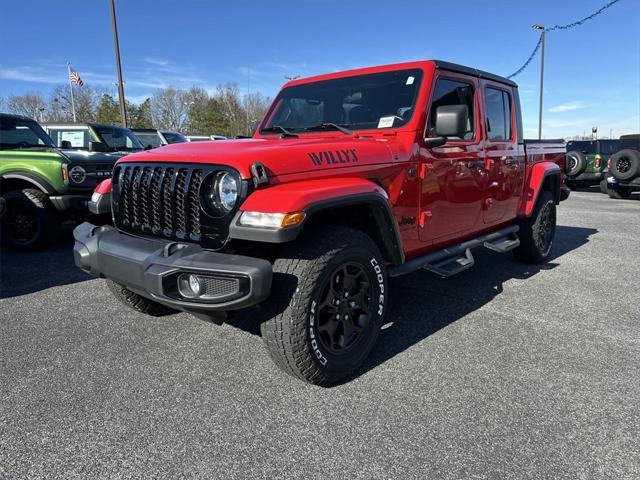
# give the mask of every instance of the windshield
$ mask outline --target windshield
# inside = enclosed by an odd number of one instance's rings
[[[169,144],[176,143],[184,143],[188,141],[187,138],[183,135],[179,133],[175,132],[162,132],[166,140]]]
[[[145,147],[151,148],[155,148],[161,146],[162,144],[161,140],[159,136],[156,132],[138,132],[134,131],[135,135]]]
[[[345,127],[352,130],[396,128],[404,125],[411,119],[422,77],[422,70],[412,69],[346,77],[298,85],[283,89],[274,101],[260,130],[261,133],[283,133],[277,129],[282,127],[289,131],[326,130],[329,124]]]
[[[567,151],[580,151],[586,154],[596,154],[596,141],[571,141],[567,143]]]
[[[107,146],[111,149],[118,151],[125,151],[140,150],[145,149],[143,145],[137,138],[131,130],[119,127],[99,125],[100,126],[92,125],[93,128]]]
[[[32,120],[10,117],[0,116],[0,149],[40,148],[45,147],[51,148],[55,146],[50,138],[40,126],[39,124]]]
[[[58,147],[62,148],[62,142],[66,141],[71,148],[88,149],[91,141],[98,140],[93,138],[88,128],[81,129],[77,128],[51,127],[48,127],[50,135]]]

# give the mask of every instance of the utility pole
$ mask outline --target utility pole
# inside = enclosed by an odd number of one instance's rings
[[[541,34],[541,60],[540,83],[539,115],[538,138],[540,141],[542,138],[542,123],[543,101],[544,72],[545,43],[545,34],[546,30],[544,26],[539,24],[534,24],[532,27],[535,29],[540,30]]]
[[[120,108],[121,123],[123,127],[127,127],[126,113],[124,91],[121,66],[118,37],[116,20],[116,16],[114,0],[110,0],[110,6],[112,27],[114,44],[114,49],[118,80],[118,89]]]

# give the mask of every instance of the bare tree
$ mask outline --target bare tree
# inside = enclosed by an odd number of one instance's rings
[[[237,85],[233,84],[228,84],[223,86],[218,86],[214,97],[220,106],[222,115],[227,121],[229,125],[229,131],[224,133],[229,136],[238,136],[245,129],[246,123],[246,116],[241,102]]]
[[[244,96],[244,108],[246,116],[246,121],[247,125],[245,126],[246,134],[251,136],[252,130],[252,126],[261,119],[268,107],[271,101],[272,100],[258,92],[254,92]]]
[[[97,107],[101,96],[100,92],[85,84],[83,87],[75,86],[73,88],[76,117],[79,122],[86,122],[95,121]],[[49,114],[48,116],[50,121],[59,121],[72,119],[72,106],[69,89],[68,85],[58,85],[51,92],[49,104]]]
[[[192,134],[201,134],[208,133],[207,118],[207,113],[209,98],[209,94],[203,89],[195,86],[185,93],[185,102],[187,106],[188,117],[185,126],[187,133]]]
[[[12,95],[8,97],[8,108],[9,112],[20,115],[23,115],[38,120],[40,120],[44,110],[40,109],[46,109],[46,101],[40,93],[32,92],[23,95],[15,96]]]
[[[188,105],[184,91],[172,86],[157,91],[151,98],[151,115],[155,127],[180,131],[182,130],[187,119],[187,110]]]

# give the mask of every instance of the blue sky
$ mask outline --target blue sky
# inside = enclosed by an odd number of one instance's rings
[[[457,2],[433,0],[355,1],[222,1],[116,0],[126,96],[137,103],[165,85],[184,87],[195,85],[213,90],[217,84],[233,82],[246,92],[248,71],[251,75],[251,89],[273,97],[287,75],[309,75],[357,67],[420,59],[436,58],[468,65],[508,76],[522,64],[537,42],[538,34],[530,26],[537,22],[548,26],[573,22],[600,8],[608,0],[461,0]],[[547,33],[544,123],[545,138],[581,134],[597,124],[602,135],[640,132],[640,0],[622,0],[600,16],[575,29]],[[100,89],[114,90],[115,73],[108,0],[0,0],[0,97],[32,91],[47,93],[54,85],[66,82],[66,61],[70,61],[86,83]],[[520,85],[526,136],[537,134],[539,56],[529,68],[515,79]]]

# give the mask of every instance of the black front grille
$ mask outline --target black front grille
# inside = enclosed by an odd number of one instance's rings
[[[200,203],[200,193],[201,187],[207,176],[218,171],[214,166],[200,166],[180,164],[144,164],[124,163],[117,166],[114,172],[112,190],[113,209],[116,226],[122,230],[133,233],[187,241],[198,242],[209,248],[220,248],[227,240],[229,223],[234,212],[220,218],[209,217],[202,209]]]

